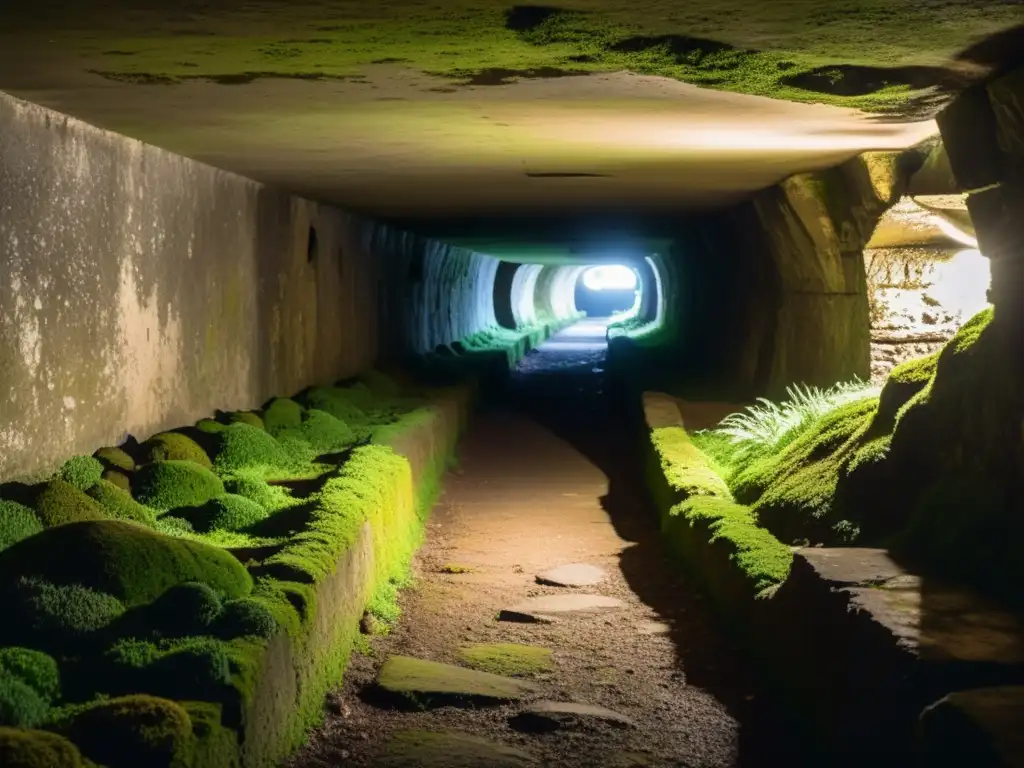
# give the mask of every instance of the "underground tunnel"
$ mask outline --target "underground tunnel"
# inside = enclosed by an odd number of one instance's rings
[[[47,0],[0,9],[0,412],[0,762],[12,768],[319,768],[327,766],[807,767],[1016,766],[1024,759],[1024,599],[1015,577],[1024,539],[1024,343],[1024,20],[1019,2],[810,4],[582,0],[564,8],[472,0],[446,10],[399,0],[381,9],[320,2],[236,4],[215,0],[180,7]]]

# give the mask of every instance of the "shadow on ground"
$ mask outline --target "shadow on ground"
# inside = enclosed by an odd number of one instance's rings
[[[673,563],[661,540],[657,514],[643,480],[642,420],[617,394],[606,391],[604,325],[587,323],[582,332],[577,327],[554,338],[524,360],[493,407],[513,407],[573,446],[607,476],[609,491],[601,500],[619,536],[631,543],[621,553],[620,566],[631,589],[669,625],[679,667],[689,684],[712,693],[741,725],[738,766],[773,766],[783,764],[796,768],[821,765],[810,755],[798,754],[802,740],[784,714],[785,707],[758,688],[756,672],[745,665],[725,630],[720,627],[697,590],[687,581],[678,563]]]

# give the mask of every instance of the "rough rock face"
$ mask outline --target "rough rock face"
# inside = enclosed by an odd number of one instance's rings
[[[794,381],[823,386],[856,376],[868,378],[870,367],[869,310],[863,251],[883,213],[902,196],[911,167],[901,153],[867,153],[830,170],[793,176],[723,215],[709,217],[690,228],[680,245],[681,278],[685,316],[681,319],[683,356],[693,364],[700,363],[745,394],[778,394]]]

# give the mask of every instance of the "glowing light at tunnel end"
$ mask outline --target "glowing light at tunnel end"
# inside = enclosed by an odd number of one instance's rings
[[[586,269],[582,277],[584,286],[590,291],[617,290],[635,290],[637,286],[637,277],[635,272],[632,268],[621,265],[601,265]]]

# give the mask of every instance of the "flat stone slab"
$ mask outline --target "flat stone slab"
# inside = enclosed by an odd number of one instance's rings
[[[479,768],[486,765],[495,768],[519,768],[536,764],[531,755],[524,751],[468,734],[452,731],[430,731],[417,729],[396,732],[386,745],[383,758],[373,763],[391,768]]]
[[[607,576],[604,570],[592,565],[581,563],[573,563],[559,566],[536,575],[536,581],[541,584],[560,587],[575,587],[592,586],[605,580]]]
[[[905,574],[905,570],[893,561],[886,550],[870,548],[827,548],[805,547],[795,552],[795,560],[804,562],[821,580],[832,586],[861,586],[878,585]]]
[[[635,723],[631,718],[604,707],[570,702],[537,701],[512,718],[510,724],[520,730],[535,732],[551,731],[566,727],[582,725],[606,724],[621,728],[635,727]]]
[[[621,608],[625,605],[618,599],[599,595],[574,593],[570,594],[541,596],[528,599],[508,609],[503,609],[499,615],[499,620],[524,622],[547,621],[550,614],[561,614],[582,613]]]
[[[520,680],[452,665],[402,656],[391,656],[381,668],[376,683],[378,692],[397,703],[423,706],[499,704],[517,700],[538,689],[536,685]]]
[[[1024,764],[1024,729],[1020,728],[1024,720],[1024,687],[1003,686],[954,692],[930,706],[922,713],[918,735],[920,752],[931,765],[962,765],[974,768],[1021,768]]]

